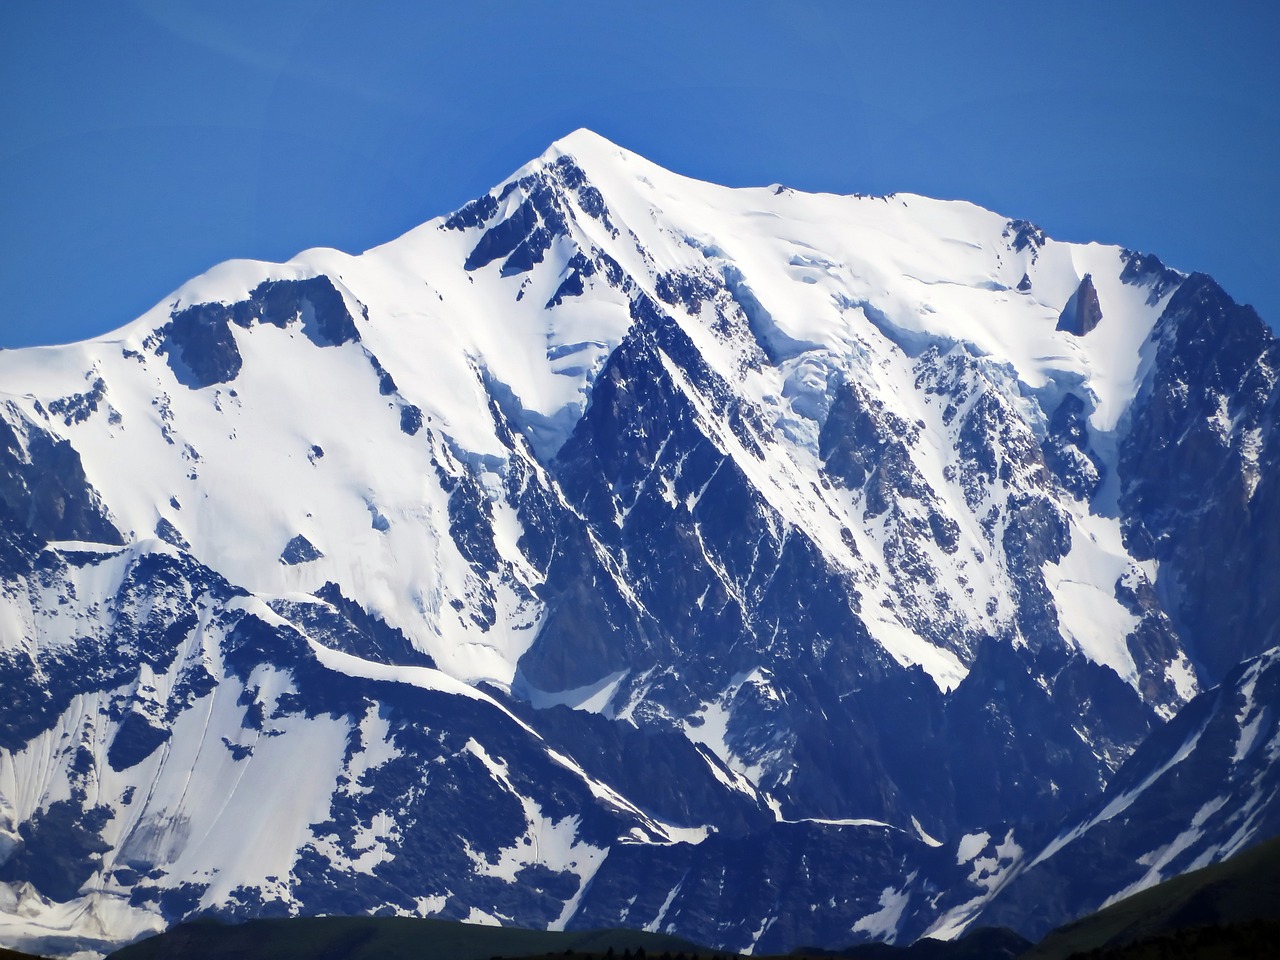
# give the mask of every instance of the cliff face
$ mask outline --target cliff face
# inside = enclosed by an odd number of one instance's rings
[[[1077,288],[1060,315],[1056,329],[1082,338],[1094,329],[1102,319],[1102,311],[1097,291],[1090,274],[1086,273]]]

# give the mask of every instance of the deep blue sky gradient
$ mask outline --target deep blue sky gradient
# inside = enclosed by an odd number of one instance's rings
[[[1154,252],[1176,268],[1211,272],[1234,296],[1280,324],[1280,163],[1280,13],[1267,3],[1046,3],[672,2],[334,2],[330,0],[74,3],[67,0],[6,0],[0,13],[0,346],[63,342],[103,333],[134,318],[185,280],[232,256],[282,260],[311,245],[364,250],[478,195],[568,131],[585,125],[677,172],[732,185],[783,183],[806,190],[883,193],[899,190],[967,200],[1038,223],[1060,239],[1105,241]]]

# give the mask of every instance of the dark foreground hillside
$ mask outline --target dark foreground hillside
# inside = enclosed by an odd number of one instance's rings
[[[1034,944],[1010,929],[986,927],[974,930],[953,941],[922,939],[908,946],[897,946],[880,943],[860,944],[831,955],[854,960],[1015,960],[1022,957]],[[797,955],[805,955],[814,951],[797,951]]]
[[[325,917],[257,920],[235,925],[205,920],[181,924],[164,933],[129,945],[111,954],[111,960],[260,960],[472,960],[575,954],[647,955],[657,958],[664,953],[709,956],[714,952],[673,936],[630,930],[555,932],[477,925],[451,921],[415,918]]]
[[[1244,949],[1250,944],[1269,947],[1264,953],[1227,953],[1223,956],[1280,956],[1280,838],[1273,838],[1222,862],[1166,881],[1052,932],[1027,955],[1027,960],[1061,960],[1077,954],[1106,949],[1099,956],[1160,956],[1159,950],[1183,951],[1169,956],[1202,956],[1185,950],[1225,949],[1228,942]],[[1138,952],[1119,952],[1130,944]]]
[[[1070,955],[1077,960],[1270,960],[1280,954],[1280,922],[1250,921],[1245,923],[1188,928],[1164,935],[1146,938],[1120,946],[1100,948]]]

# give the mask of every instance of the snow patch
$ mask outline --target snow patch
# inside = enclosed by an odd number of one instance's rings
[[[905,910],[911,897],[907,888],[917,875],[913,872],[906,879],[904,888],[900,890],[890,886],[884,888],[879,897],[879,909],[860,918],[851,928],[852,934],[864,933],[873,939],[892,943],[895,939]]]

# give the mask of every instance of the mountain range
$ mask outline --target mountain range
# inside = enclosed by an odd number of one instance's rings
[[[184,919],[334,914],[416,915],[552,929],[645,928],[740,953],[942,937],[997,923],[1030,938],[1116,899],[1280,833],[1280,594],[1279,345],[1269,326],[1205,275],[1179,272],[1147,252],[1053,240],[1035,225],[956,201],[719,187],[675,175],[587,131],[576,131],[471,204],[358,256],[316,248],[284,264],[232,260],[187,283],[125,328],[75,345],[0,351],[0,943],[44,953],[99,952]]]

